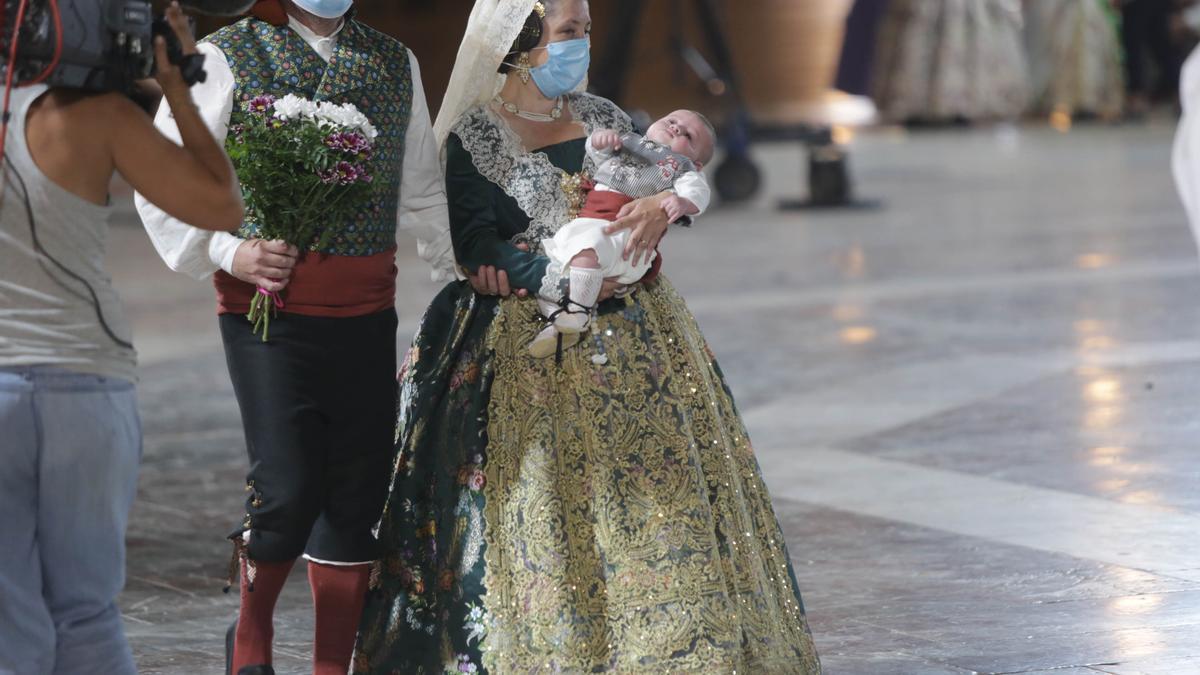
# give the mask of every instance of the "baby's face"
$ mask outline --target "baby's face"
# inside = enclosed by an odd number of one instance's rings
[[[679,110],[657,121],[648,128],[646,138],[670,148],[672,152],[685,156],[702,166],[712,154],[715,141],[706,124],[693,111]]]

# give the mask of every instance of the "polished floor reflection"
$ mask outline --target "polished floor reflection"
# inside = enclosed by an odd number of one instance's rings
[[[1192,410],[1200,400],[1200,263],[1167,175],[1170,127],[1076,127],[1069,135],[1038,128],[916,134],[880,131],[855,140],[853,166],[861,195],[882,200],[882,209],[783,213],[774,203],[800,194],[801,152],[786,145],[759,150],[769,188],[755,205],[717,210],[689,231],[673,231],[665,248],[667,272],[689,300],[732,383],[773,492],[828,674],[1054,673],[1062,675],[1200,674],[1200,418]],[[238,512],[244,461],[240,428],[217,337],[210,287],[164,271],[127,212],[114,234],[114,273],[129,302],[141,349],[146,456],[131,534],[129,586],[121,604],[143,673],[219,673],[224,630],[236,600],[219,592],[229,550],[221,540]],[[298,574],[282,599],[277,641],[280,673],[305,673],[310,625],[306,584]],[[402,343],[436,289],[408,250],[401,265]]]

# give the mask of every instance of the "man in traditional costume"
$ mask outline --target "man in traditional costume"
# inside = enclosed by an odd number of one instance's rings
[[[186,227],[139,197],[138,209],[160,255],[172,269],[214,281],[227,362],[243,419],[250,465],[246,483],[246,510],[233,534],[241,596],[239,619],[230,632],[229,671],[241,675],[272,674],[273,607],[296,558],[305,557],[315,605],[314,674],[347,672],[371,565],[379,556],[374,532],[388,490],[396,417],[395,260],[397,229],[416,235],[421,257],[433,264],[435,280],[453,279],[454,270],[442,174],[416,59],[401,43],[354,20],[351,0],[269,0],[258,4],[253,15],[210,35],[200,46],[210,76],[193,93],[203,117],[219,139],[246,115],[245,103],[260,95],[294,96],[356,106],[379,131],[371,161],[375,190],[348,222],[326,224],[338,229],[327,249],[305,251],[255,238],[260,224],[247,221],[236,235],[206,235]],[[245,316],[258,288],[274,293],[285,289],[283,307],[272,323],[269,343],[262,340]],[[164,106],[155,122],[168,134],[175,133],[172,112]]]

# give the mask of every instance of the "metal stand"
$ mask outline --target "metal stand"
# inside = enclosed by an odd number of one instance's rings
[[[798,140],[809,149],[809,188],[811,205],[832,206],[850,205],[852,188],[843,150],[833,142],[830,128],[803,124],[780,127],[759,126],[753,121],[742,94],[731,52],[718,16],[715,0],[672,0],[674,16],[683,16],[685,1],[691,4],[714,62],[710,64],[700,52],[684,38],[682,26],[675,26],[671,36],[672,50],[683,65],[703,81],[711,95],[729,102],[730,115],[721,135],[727,153],[714,173],[715,188],[724,201],[736,202],[752,198],[761,187],[761,171],[750,156],[752,140]],[[631,45],[635,44],[647,0],[614,0],[615,20],[591,82],[597,94],[620,103],[629,74],[633,65]]]

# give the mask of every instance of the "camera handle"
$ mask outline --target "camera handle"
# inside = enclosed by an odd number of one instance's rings
[[[189,86],[206,81],[207,74],[203,67],[204,56],[200,54],[193,54],[185,55],[177,35],[164,18],[158,18],[153,21],[152,28],[152,33],[154,37],[162,36],[166,42],[168,58],[171,63],[179,67],[185,83]]]

